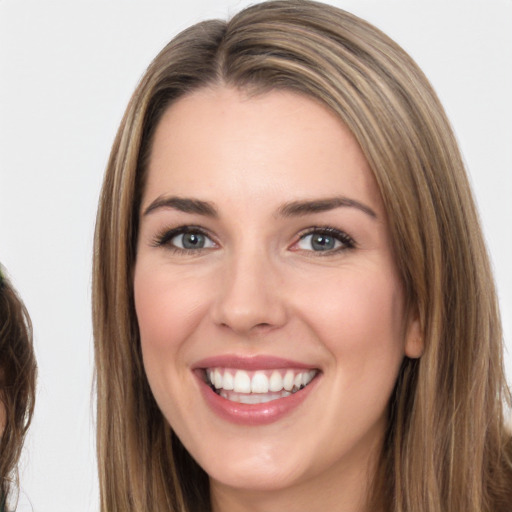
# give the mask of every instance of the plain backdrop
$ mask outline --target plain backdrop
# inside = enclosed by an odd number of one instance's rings
[[[30,500],[34,512],[98,511],[94,437],[93,356],[90,311],[91,258],[95,211],[102,177],[115,132],[129,97],[148,63],[174,34],[198,20],[215,17],[226,18],[250,2],[233,0],[141,1],[82,1],[0,0],[0,257],[26,303],[33,320],[39,372],[36,413],[23,455],[21,477],[23,501]],[[330,2],[361,16],[384,30],[413,56],[433,83],[451,119],[469,171],[494,267],[509,353],[512,348],[512,53],[512,2],[508,0],[452,1],[386,0],[341,0]],[[509,379],[512,374],[511,353],[506,356]]]

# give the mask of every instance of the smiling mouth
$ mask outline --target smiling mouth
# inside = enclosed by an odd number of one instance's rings
[[[306,370],[282,369],[248,371],[240,369],[215,367],[204,369],[204,379],[207,385],[218,395],[230,401],[246,404],[260,404],[284,398],[298,392],[308,386],[314,378],[318,375],[319,371],[315,369]]]

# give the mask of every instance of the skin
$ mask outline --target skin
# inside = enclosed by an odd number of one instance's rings
[[[134,281],[135,301],[145,369],[155,397],[165,417],[195,459],[210,476],[213,511],[361,511],[383,438],[387,405],[404,355],[418,358],[423,350],[417,320],[405,314],[403,292],[393,258],[385,212],[372,173],[354,137],[335,116],[317,102],[289,91],[275,91],[251,98],[238,90],[220,87],[198,90],[172,104],[157,127],[143,197]],[[221,418],[206,405],[192,369],[199,359],[226,354],[278,356],[320,369],[314,388],[298,408],[269,425],[241,426]],[[279,210],[289,202],[341,197],[359,202],[374,213],[352,206],[340,206],[326,211],[284,216]],[[154,241],[171,229],[192,224],[208,231],[207,248],[177,251],[181,236],[160,245]],[[338,243],[334,250],[315,251],[305,231],[322,226],[344,231],[356,242],[354,248]],[[216,218],[162,206],[145,212],[154,201],[172,195],[211,202],[217,210]]]

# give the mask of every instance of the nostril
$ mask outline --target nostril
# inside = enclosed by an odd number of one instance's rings
[[[263,334],[274,329],[276,326],[271,323],[263,322],[255,324],[249,331],[249,334]]]
[[[262,322],[254,325],[245,330],[249,332],[262,332],[267,330],[271,330],[273,327],[272,323]],[[239,330],[237,329],[233,329],[233,325],[230,325],[232,324],[225,322],[223,322],[219,325],[223,328],[226,328],[232,330]]]

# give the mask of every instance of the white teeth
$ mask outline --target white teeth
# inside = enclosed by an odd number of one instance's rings
[[[247,394],[245,395],[240,395],[239,397],[239,401],[240,403],[251,404],[261,403],[260,399],[261,398],[253,394]]]
[[[265,395],[270,401],[281,397],[279,393],[286,393],[286,396],[308,385],[317,374],[317,370],[299,371],[290,369],[286,370],[262,370],[251,372],[221,368],[208,368],[206,372],[207,381],[224,397],[223,391],[231,391],[230,396],[238,393],[245,394],[250,394]],[[244,401],[243,396],[240,400],[237,399],[233,401]]]
[[[233,375],[229,372],[225,371],[224,373],[223,382],[223,386],[222,386],[224,390],[233,390],[234,388],[234,380]]]
[[[276,398],[274,398],[267,396],[262,397],[261,395],[255,394],[248,394],[244,395],[239,395],[239,402],[242,403],[249,404],[253,404],[264,403],[270,401]]]
[[[270,391],[274,392],[281,391],[283,388],[283,380],[279,371],[275,370],[271,375],[270,379],[269,386]]]
[[[285,375],[284,379],[283,380],[283,386],[286,391],[291,391],[293,387],[294,381],[294,372],[290,370],[288,370]]]
[[[235,374],[234,380],[234,384],[233,391],[241,393],[251,393],[251,379],[247,372],[241,370],[237,370]]]
[[[314,371],[310,371],[308,372],[304,372],[302,375],[302,385],[305,386],[310,383],[316,373]]]
[[[261,372],[256,372],[253,377],[251,383],[251,393],[267,393],[269,390],[269,381],[265,374]]]
[[[284,390],[280,392],[276,393],[270,393],[260,394],[256,393],[252,394],[236,393],[229,393],[223,390],[219,393],[222,397],[231,401],[240,403],[249,404],[256,404],[265,403],[285,397],[291,395],[291,393]]]
[[[223,387],[223,380],[221,372],[220,373],[219,369],[215,369],[214,373],[213,374],[213,383],[216,389],[219,389]]]

